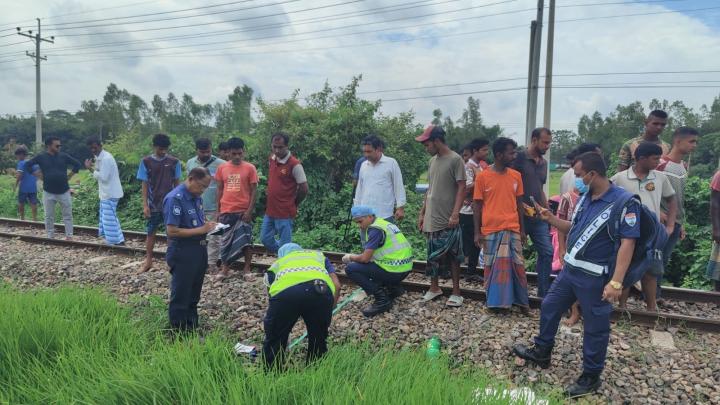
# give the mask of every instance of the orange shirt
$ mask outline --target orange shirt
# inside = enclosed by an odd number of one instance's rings
[[[215,178],[218,183],[218,188],[222,187],[223,192],[221,200],[219,201],[220,209],[220,213],[233,213],[244,212],[249,208],[252,184],[257,184],[259,180],[255,166],[249,162],[242,161],[240,165],[235,165],[230,162],[227,162],[219,166],[216,171]]]
[[[474,187],[473,199],[483,201],[482,212],[482,234],[486,235],[505,230],[520,233],[520,228],[516,197],[523,196],[523,187],[521,173],[508,167],[505,173],[498,173],[491,167],[477,174]]]

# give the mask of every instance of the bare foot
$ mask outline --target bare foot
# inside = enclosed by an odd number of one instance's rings
[[[245,272],[243,275],[243,277],[244,281],[248,282],[252,282],[256,281],[256,277],[250,272]]]
[[[563,322],[565,326],[571,327],[578,323],[580,318],[580,316],[575,314],[572,314],[568,319]]]
[[[146,272],[152,269],[152,264],[153,266],[152,260],[145,260],[143,264],[138,270],[136,273],[137,274],[141,274]]]
[[[228,271],[224,271],[222,270],[215,275],[214,274],[213,281],[219,282],[224,280],[225,279],[230,277],[230,275]]]

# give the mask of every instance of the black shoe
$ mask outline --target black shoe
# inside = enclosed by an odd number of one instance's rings
[[[387,287],[388,292],[390,300],[391,299],[393,299],[397,298],[401,296],[405,293],[405,289],[400,285],[393,285]]]
[[[379,314],[383,313],[389,310],[392,306],[392,302],[387,292],[384,288],[380,288],[374,295],[374,303],[362,311],[363,315],[367,317],[372,317]]]
[[[552,346],[546,347],[537,345],[531,348],[521,344],[513,346],[513,353],[517,356],[521,358],[532,362],[544,369],[547,369],[550,365],[551,360]]]
[[[571,398],[574,398],[590,394],[598,390],[602,383],[599,373],[589,373],[583,372],[576,382],[567,387],[565,391],[565,395]]]

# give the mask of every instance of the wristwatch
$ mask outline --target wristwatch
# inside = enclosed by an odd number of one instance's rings
[[[622,283],[612,280],[609,283],[612,288],[617,290],[621,290],[622,288]]]

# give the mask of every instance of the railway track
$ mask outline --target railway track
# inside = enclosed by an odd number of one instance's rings
[[[705,332],[720,333],[720,320],[661,312],[657,313],[639,310],[629,309],[622,310],[615,308],[613,315],[614,320],[624,319],[634,324],[642,325],[650,327],[667,327],[671,326],[691,329]],[[51,239],[43,236],[20,234],[9,232],[0,232],[0,237],[17,239],[29,243],[42,244],[75,248],[83,248],[93,251],[110,253],[141,257],[145,254],[144,249],[130,246],[116,246],[75,240],[69,241],[62,239]],[[463,296],[474,300],[485,301],[485,290],[461,288]],[[423,292],[429,288],[429,284],[407,281],[402,283],[406,290],[414,292]],[[254,267],[266,269],[270,266],[271,256],[261,255],[258,261],[253,263]],[[340,263],[341,253],[327,252],[327,257],[334,263]],[[530,297],[530,307],[539,308],[542,299],[536,297]],[[153,256],[161,260],[165,255],[164,251],[155,251]],[[337,272],[345,284],[352,282],[341,272]],[[89,232],[95,228],[78,227],[79,232]],[[16,226],[28,226],[26,222],[15,221]],[[450,293],[451,287],[441,286],[445,293]],[[1,219],[0,224],[9,225],[8,219]],[[686,290],[689,295],[696,290]],[[258,249],[258,253],[262,253],[265,249]],[[720,302],[716,297],[714,302]],[[37,224],[42,227],[41,223],[30,223]]]
[[[663,287],[662,292],[664,298],[669,300],[686,302],[691,303],[707,303],[720,305],[720,293],[715,292],[689,289],[674,287]],[[0,225],[8,227],[44,229],[44,223],[40,222],[26,221],[8,218],[0,218]],[[88,236],[97,236],[98,229],[94,227],[75,226],[74,230],[76,234]],[[130,231],[124,231],[126,240],[145,241],[146,234],[142,232]],[[344,253],[327,251],[323,252],[331,261],[339,263]],[[413,271],[419,273],[425,273],[426,262],[422,261],[414,261]],[[254,253],[265,256],[273,256],[261,245],[253,245]],[[531,272],[527,272],[528,283],[537,284],[537,273]],[[166,235],[158,233],[157,238],[158,243],[166,243]],[[56,230],[61,232],[65,229],[62,224],[55,224]],[[165,253],[159,252],[155,252],[155,257],[162,258]],[[118,250],[132,250],[135,248],[125,247],[117,247]]]

